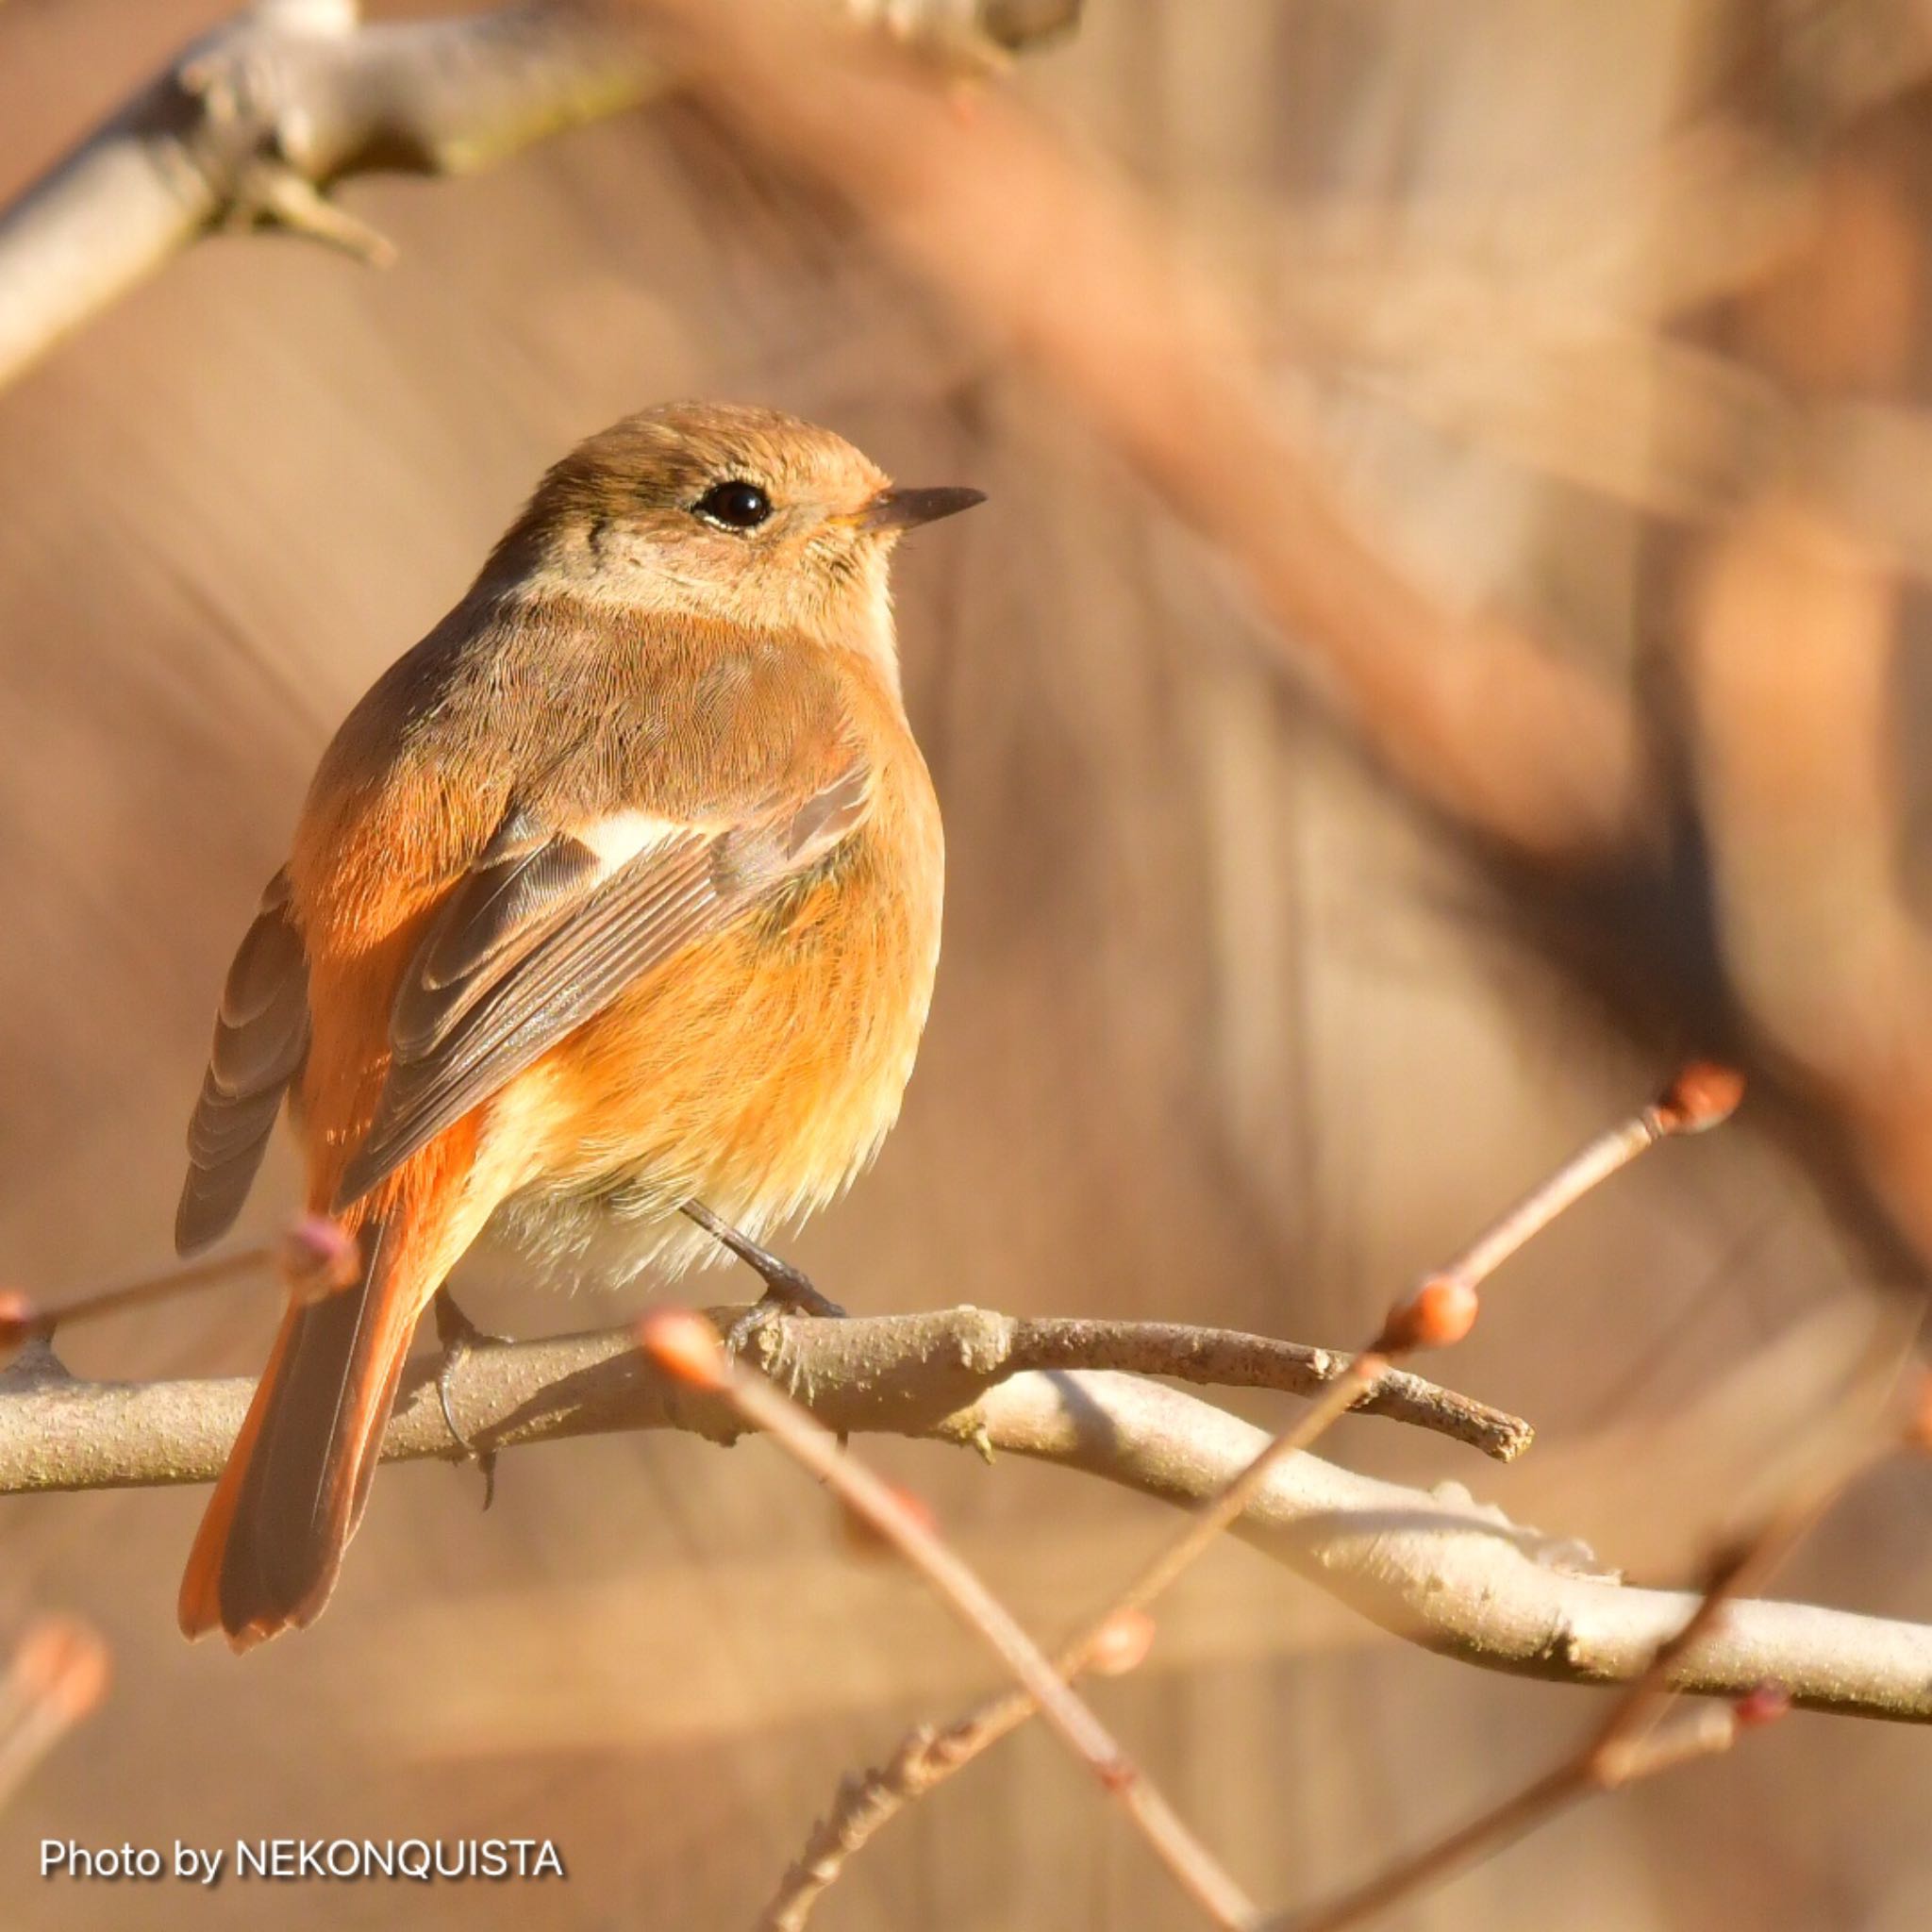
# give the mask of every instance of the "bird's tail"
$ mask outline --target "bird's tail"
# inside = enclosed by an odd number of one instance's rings
[[[177,1602],[179,1626],[191,1640],[219,1626],[238,1652],[314,1619],[334,1589],[344,1551],[359,1522],[414,1329],[451,1259],[434,1213],[425,1214],[413,1191],[385,1190],[357,1231],[360,1270],[354,1285],[311,1300],[293,1299],[190,1554]]]

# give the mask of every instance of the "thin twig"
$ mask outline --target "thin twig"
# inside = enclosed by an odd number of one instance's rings
[[[277,1260],[276,1250],[268,1246],[255,1246],[181,1264],[123,1283],[86,1292],[61,1305],[46,1308],[20,1302],[14,1308],[0,1311],[0,1345],[32,1339],[50,1340],[62,1328],[123,1313],[182,1294],[272,1268]]]
[[[1658,1646],[1651,1664],[1612,1707],[1591,1749],[1601,1762],[1640,1749],[1676,1693],[1670,1683],[1674,1673],[1713,1631],[1729,1605],[1748,1589],[1768,1580],[1837,1500],[1855,1482],[1897,1453],[1897,1443],[1874,1439],[1857,1441],[1848,1451],[1822,1453],[1798,1475],[1749,1533],[1720,1547],[1710,1559],[1703,1597],[1681,1629]]]
[[[908,1804],[924,1795],[1027,1721],[1040,1707],[1025,1686],[997,1694],[940,1731],[927,1724],[909,1733],[884,1766],[844,1782],[826,1816],[816,1824],[799,1857],[784,1874],[759,1922],[759,1932],[801,1932],[818,1898],[841,1874],[844,1864]],[[1311,1444],[1387,1371],[1381,1358],[1362,1354],[1351,1359],[1345,1374],[1288,1431],[1276,1437],[1192,1516],[1184,1527],[1113,1600],[1104,1613],[1060,1648],[1052,1663],[1059,1680],[1069,1681],[1089,1670],[1124,1620],[1144,1612],[1237,1520],[1280,1461]]]
[[[1524,1527],[1451,1486],[1433,1491],[1381,1481],[1306,1454],[1275,1468],[1234,1529],[1239,1538],[1403,1640],[1477,1667],[1599,1688],[1631,1682],[1695,1606],[1683,1592],[1634,1588],[1595,1568],[1574,1540]],[[813,1413],[831,1430],[887,1433],[1044,1462],[1191,1512],[1248,1468],[1270,1436],[1209,1402],[1145,1377],[1101,1371],[985,1374],[972,1365],[973,1345],[1004,1320],[975,1309],[836,1322],[783,1322],[785,1356]],[[0,1375],[0,1493],[211,1482],[221,1470],[254,1391],[250,1377],[132,1383],[85,1381],[27,1354]],[[1915,1723],[1932,1722],[1932,1626],[1794,1603],[1737,1602],[1711,1639],[1672,1673],[1676,1689],[1730,1698],[1774,1679],[1805,1708]],[[459,1370],[458,1413],[470,1441],[496,1448],[622,1431],[678,1429],[729,1441],[741,1427],[727,1405],[675,1387],[640,1365],[630,1327],[475,1349]],[[467,1459],[437,1400],[438,1363],[412,1363],[382,1446],[383,1460]],[[710,1312],[726,1328],[745,1310],[736,1304]]]
[[[1779,1710],[1774,1703],[1758,1717],[1748,1707],[1706,1706],[1652,1740],[1646,1749],[1620,1756],[1591,1748],[1559,1763],[1489,1810],[1411,1857],[1389,1868],[1353,1892],[1305,1914],[1291,1914],[1269,1921],[1263,1932],[1342,1932],[1439,1882],[1475,1859],[1490,1856],[1546,1823],[1567,1806],[1594,1794],[1625,1786],[1729,1748],[1741,1734]]]
[[[993,1651],[1067,1744],[1122,1806],[1188,1895],[1216,1924],[1239,1931],[1255,1924],[1257,1908],[1003,1606],[915,1509],[841,1446],[837,1437],[762,1377],[750,1374],[724,1356],[709,1324],[697,1315],[661,1310],[640,1324],[641,1341],[654,1358],[724,1394],[747,1423],[766,1433],[898,1550],[965,1624]]]
[[[1643,1748],[1619,1751],[1601,1743],[1588,1745],[1487,1810],[1412,1855],[1394,1863],[1356,1889],[1322,1906],[1268,1921],[1263,1932],[1342,1932],[1434,1886],[1473,1862],[1495,1854],[1580,1799],[1631,1784],[1693,1760],[1727,1750],[1753,1722],[1740,1707],[1706,1707],[1649,1740]]]
[[[0,212],[0,386],[8,381],[203,236],[225,225],[275,225],[382,263],[395,254],[388,240],[326,197],[337,181],[369,172],[453,176],[487,167],[542,139],[619,111],[675,86],[675,78],[620,9],[590,0],[522,0],[454,17],[364,23],[353,0],[325,8],[255,0],[179,52]],[[1076,16],[1078,0],[1031,7],[989,0],[963,8],[948,0],[895,0],[886,20],[876,0],[845,0],[847,12],[915,46],[929,68],[986,70],[988,46],[1015,50],[1053,37]]]
[[[1898,1451],[1898,1442],[1864,1440],[1844,1451],[1817,1455],[1747,1534],[1723,1545],[1712,1558],[1703,1593],[1678,1628],[1662,1640],[1600,1725],[1573,1754],[1515,1793],[1326,1904],[1272,1921],[1267,1932],[1341,1932],[1439,1883],[1474,1860],[1491,1855],[1573,1803],[1728,1749],[1740,1735],[1788,1709],[1790,1700],[1781,1685],[1770,1681],[1728,1708],[1701,1710],[1674,1724],[1662,1722],[1683,1672],[1713,1634],[1742,1589],[1771,1574],[1850,1484]]]
[[[1742,1080],[1733,1071],[1705,1063],[1688,1065],[1656,1100],[1590,1141],[1528,1195],[1501,1216],[1438,1276],[1476,1288],[1532,1239],[1587,1194],[1668,1136],[1703,1131],[1726,1120],[1741,1098]]]
[[[1529,1423],[1407,1372],[1387,1367],[1375,1378],[1358,1375],[1352,1354],[1234,1331],[1183,1324],[1017,1317],[1006,1356],[1009,1369],[1112,1369],[1216,1386],[1263,1389],[1313,1397],[1346,1380],[1353,1391],[1348,1411],[1407,1422],[1464,1442],[1501,1462],[1513,1461],[1530,1447],[1535,1436]]]
[[[1248,1508],[1282,1462],[1311,1448],[1343,1412],[1368,1403],[1393,1373],[1385,1355],[1459,1341],[1474,1320],[1477,1289],[1499,1265],[1592,1189],[1670,1134],[1701,1130],[1725,1119],[1740,1098],[1740,1081],[1726,1070],[1695,1064],[1682,1071],[1661,1096],[1592,1141],[1487,1230],[1443,1271],[1389,1311],[1374,1343],[1347,1360],[1341,1379],[1293,1425],[1274,1438],[1195,1513],[1187,1526],[1057,1656],[1056,1666],[1068,1680],[1091,1666],[1123,1619],[1144,1613]],[[904,1740],[884,1766],[845,1781],[801,1853],[782,1876],[761,1923],[766,1932],[800,1932],[820,1895],[838,1879],[845,1863],[908,1803],[924,1796],[1022,1724],[1036,1707],[1024,1690],[992,1698],[940,1731],[924,1725]]]

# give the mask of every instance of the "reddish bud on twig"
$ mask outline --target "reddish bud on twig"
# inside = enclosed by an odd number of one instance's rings
[[[76,1722],[97,1707],[105,1695],[110,1674],[107,1646],[88,1625],[74,1618],[47,1617],[33,1624],[22,1639],[12,1660],[12,1674],[20,1692],[31,1703],[44,1707],[68,1724]]]
[[[1480,1309],[1479,1295],[1467,1282],[1451,1275],[1438,1275],[1429,1278],[1389,1312],[1382,1333],[1372,1346],[1375,1354],[1393,1355],[1451,1345],[1464,1338],[1474,1325]]]
[[[300,1300],[312,1301],[355,1286],[361,1275],[360,1247],[358,1239],[326,1216],[304,1215],[286,1231],[279,1245],[279,1259],[291,1290]]]
[[[1739,1071],[1714,1062],[1693,1062],[1682,1069],[1656,1103],[1653,1111],[1660,1129],[1667,1134],[1700,1133],[1724,1123],[1735,1110],[1744,1094],[1744,1078]]]
[[[896,1544],[866,1517],[851,1507],[841,1505],[841,1513],[843,1538],[849,1550],[856,1555],[870,1557],[898,1553]],[[930,1504],[916,1492],[898,1485],[887,1485],[899,1510],[924,1533],[937,1534],[938,1518]]]
[[[1733,1713],[1740,1729],[1755,1729],[1775,1722],[1789,1714],[1792,1705],[1789,1693],[1779,1685],[1766,1682],[1733,1703]]]
[[[651,1311],[639,1322],[636,1332],[639,1346],[661,1370],[694,1387],[715,1391],[724,1389],[727,1380],[727,1362],[715,1331],[704,1318],[687,1309],[667,1308]]]
[[[37,1312],[31,1300],[20,1291],[0,1291],[0,1349],[16,1347],[27,1339],[33,1330]]]
[[[1097,1675],[1124,1675],[1138,1668],[1149,1654],[1156,1633],[1155,1621],[1143,1610],[1127,1607],[1112,1613],[1097,1630],[1090,1645],[1088,1668]]]

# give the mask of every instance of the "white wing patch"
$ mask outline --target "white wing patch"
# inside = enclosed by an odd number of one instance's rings
[[[640,811],[626,811],[571,828],[573,837],[595,856],[606,874],[614,873],[644,853],[689,835],[693,827]]]

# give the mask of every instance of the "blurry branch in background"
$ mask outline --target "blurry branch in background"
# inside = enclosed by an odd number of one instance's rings
[[[1591,858],[1640,837],[1647,790],[1633,717],[1622,695],[1507,619],[1449,613],[1345,507],[1301,433],[1283,423],[1280,401],[1233,306],[1180,256],[1121,181],[1079,160],[1005,94],[985,93],[960,111],[928,71],[783,0],[632,0],[631,11],[659,27],[685,83],[741,134],[838,192],[906,262],[1025,358],[1127,458],[1168,507],[1237,566],[1276,630],[1282,653],[1420,797],[1510,848],[1553,860]]]
[[[1759,1027],[1855,1133],[1869,1171],[1924,1255],[1932,1252],[1932,957],[1921,915],[1901,891],[1901,858],[1907,845],[1900,754],[1914,742],[1902,726],[1911,708],[1899,685],[1907,601],[1895,553],[1862,508],[1875,497],[1923,509],[1924,452],[1893,446],[1865,490],[1829,490],[1818,476],[1767,470],[1744,508],[1703,545],[1688,598],[1678,659],[1694,743],[1699,799],[1731,978]],[[1833,157],[1819,179],[1819,217],[1804,249],[1740,306],[1735,326],[1744,354],[1767,380],[1822,411],[1874,415],[1884,398],[1907,389],[1923,358],[1927,263],[1919,158],[1877,137]]]
[[[1932,521],[1921,493],[1896,486],[1932,461],[1932,413],[1867,391],[1842,394],[1781,381],[1751,357],[1673,332],[1674,326],[1785,274],[1840,217],[1842,190],[1780,143],[1714,117],[1662,143],[1643,171],[1524,187],[1501,209],[1406,196],[1399,225],[1381,202],[1317,201],[1274,212],[1246,208],[1224,253],[1244,268],[1261,315],[1257,335],[1277,367],[1312,374],[1336,393],[1385,402],[1447,438],[1675,524],[1720,525],[1752,508],[1768,482],[1826,497],[1879,557],[1923,578],[1932,575]]]
[[[362,25],[353,0],[260,0],[191,45],[0,215],[0,382],[4,382],[200,237],[223,225],[275,225],[333,242],[371,261],[387,259],[389,243],[322,193],[332,181],[364,171],[453,174],[484,166],[547,134],[627,106],[649,91],[656,75],[637,45],[579,8],[525,4],[452,20]]]
[[[52,1747],[98,1706],[107,1691],[110,1662],[105,1645],[89,1625],[70,1617],[43,1616],[29,1625],[18,1642],[0,1686],[0,1807],[4,1807]]]
[[[1665,158],[1650,202],[1656,228],[1611,235],[1608,253],[1655,271],[1628,313],[1599,325],[1556,296],[1544,341],[1463,319],[1397,387],[1421,414],[1709,528],[1709,568],[1685,659],[1691,735],[1681,748],[1577,650],[1497,610],[1452,608],[1345,500],[1309,423],[1294,421],[1262,326],[1184,254],[1120,175],[1070,149],[1008,93],[985,93],[962,110],[927,71],[782,0],[626,0],[659,29],[687,84],[739,134],[839,194],[909,269],[1031,366],[1244,581],[1274,627],[1277,656],[1412,794],[1494,854],[1676,890],[1669,868],[1694,815],[1712,835],[1711,922],[1749,1041],[1848,1141],[1886,1213],[1932,1258],[1932,956],[1899,891],[1900,800],[1889,680],[1897,657],[1900,565],[1932,571],[1932,532],[1916,509],[1932,420],[1897,400],[1919,332],[1921,245],[1906,161],[1860,150],[1842,123],[1868,105],[1889,60],[1895,92],[1932,57],[1922,10],[1889,5],[1879,57],[1859,55],[1866,9],[1793,3],[1769,24],[1781,60],[1812,44],[1837,77],[1805,89],[1818,143],[1778,155],[1721,128]],[[1742,347],[1730,358],[1666,337],[1668,316],[1740,296]],[[1353,316],[1406,316],[1409,291],[1392,271],[1377,302],[1345,302],[1314,351],[1347,355]],[[1702,228],[1725,205],[1748,210],[1702,275],[1687,266]],[[1471,391],[1428,397],[1474,336]],[[1562,410],[1607,377],[1614,404],[1582,425]],[[1733,200],[1686,188],[1719,178]]]
[[[363,25],[355,0],[258,0],[187,48],[0,214],[0,385],[11,380],[56,343],[202,236],[224,226],[272,225],[328,242],[374,263],[391,258],[391,243],[324,192],[342,177],[375,172],[449,175],[484,168],[549,135],[629,107],[671,83],[638,37],[588,0],[530,0],[464,16]],[[1080,0],[825,0],[914,45],[944,70],[974,65],[1066,26]]]
[[[1932,17],[1919,0],[1868,0],[1852,7],[1840,0],[1777,0],[1769,11],[1777,24],[1778,83],[1802,131],[1814,140],[1915,88],[1932,75]]]

